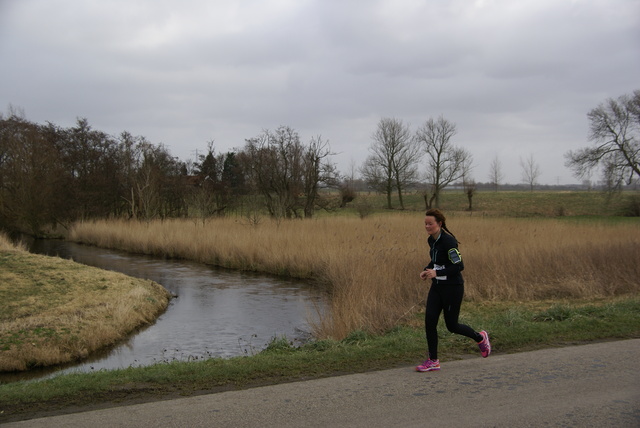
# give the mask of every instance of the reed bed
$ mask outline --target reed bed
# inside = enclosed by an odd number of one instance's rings
[[[312,279],[327,289],[330,311],[321,315],[314,326],[316,337],[341,339],[354,330],[382,332],[394,327],[422,309],[428,286],[417,276],[429,260],[422,213],[393,213],[359,219],[345,216],[307,220],[253,223],[231,218],[213,219],[204,224],[188,220],[145,221],[111,220],[77,223],[68,236],[73,241],[131,252],[187,259],[218,266]],[[579,221],[547,219],[483,218],[449,214],[447,224],[461,242],[460,248],[465,262],[466,300],[523,301],[565,298],[580,299],[632,294],[640,292],[640,224],[636,222]]]

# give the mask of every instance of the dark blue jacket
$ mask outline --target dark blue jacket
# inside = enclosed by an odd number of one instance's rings
[[[461,272],[464,270],[464,264],[461,256],[458,250],[458,244],[456,238],[442,230],[437,240],[429,235],[428,242],[430,250],[431,261],[424,269],[436,269],[437,277],[432,279],[432,284],[441,284],[445,285],[452,284],[463,284],[464,282]]]

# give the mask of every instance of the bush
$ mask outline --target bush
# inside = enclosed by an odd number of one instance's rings
[[[293,349],[292,343],[284,336],[279,337],[273,337],[266,347],[263,352],[267,353],[270,352],[277,352],[288,351]]]
[[[365,198],[359,197],[354,204],[354,206],[360,218],[363,219],[369,216],[374,212],[373,207],[371,203]]]
[[[627,202],[626,206],[623,207],[623,215],[629,217],[640,217],[640,196],[637,195],[630,198]]]

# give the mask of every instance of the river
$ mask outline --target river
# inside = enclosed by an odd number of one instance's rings
[[[79,363],[55,369],[54,374],[74,372],[88,372],[149,365],[164,362],[198,360],[214,357],[229,357],[254,354],[265,348],[273,338],[285,337],[296,346],[310,337],[310,323],[324,307],[324,294],[306,282],[243,272],[226,270],[188,261],[170,260],[109,250],[57,240],[36,240],[30,246],[31,252],[70,259],[80,263],[158,282],[175,295],[166,311],[151,325],[137,332],[113,348]],[[51,376],[52,369],[12,376],[16,379]],[[3,375],[0,380],[8,381]]]

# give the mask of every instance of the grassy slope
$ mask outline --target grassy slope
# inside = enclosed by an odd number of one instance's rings
[[[141,326],[151,322],[167,308],[170,297],[169,293],[160,285],[147,280],[132,278],[122,274],[85,266],[64,259],[35,255],[19,249],[0,250],[0,371],[23,370],[34,367],[65,363],[83,358],[99,349],[113,344]]]

